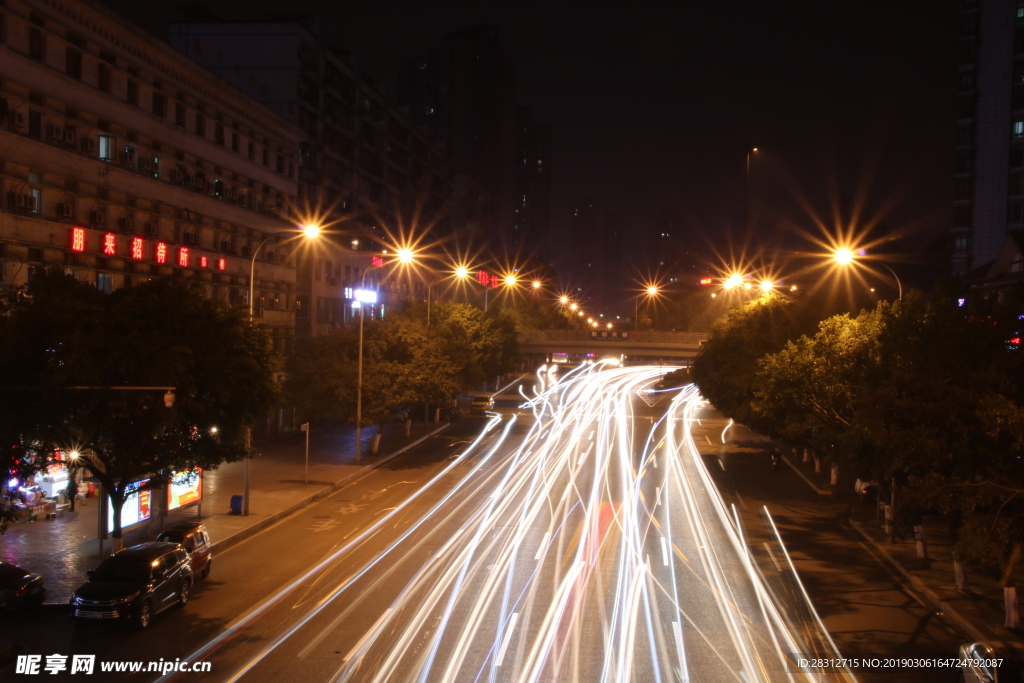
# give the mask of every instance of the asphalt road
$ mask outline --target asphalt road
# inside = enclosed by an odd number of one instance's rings
[[[516,411],[510,401],[488,416],[464,419],[445,432],[216,557],[212,577],[198,583],[188,606],[161,613],[147,632],[107,626],[71,627],[65,615],[40,610],[0,624],[0,637],[21,642],[31,653],[96,654],[98,660],[210,662],[210,673],[168,674],[163,680],[230,681],[759,681],[796,680],[791,653],[836,657],[837,648],[805,596],[777,538],[757,528],[757,495],[770,499],[778,486],[750,469],[734,479],[693,437],[711,442],[712,423],[698,422],[704,408],[694,392],[673,395],[650,393],[660,369],[589,366],[558,382],[545,374],[531,408]],[[800,680],[852,680],[847,671],[804,668]],[[917,631],[930,637],[923,649],[949,647],[925,613]],[[815,579],[808,592],[826,606],[829,629],[836,596]],[[892,580],[871,598],[905,604],[909,599]],[[155,680],[153,673],[94,675],[93,680]],[[780,519],[784,531],[816,520]],[[840,639],[842,645],[875,646],[876,641]],[[806,560],[802,545],[795,553],[798,566]]]

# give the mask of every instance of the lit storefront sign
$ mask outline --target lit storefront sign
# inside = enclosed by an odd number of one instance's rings
[[[357,289],[353,291],[353,298],[357,301],[368,304],[377,304],[377,291],[372,290]]]
[[[198,255],[192,256],[189,247],[178,247],[172,255],[172,247],[163,242],[153,242],[151,258],[158,264],[172,264],[182,267],[194,267],[209,268],[215,264],[217,269],[222,271],[227,270],[227,258],[214,258]],[[86,227],[70,227],[68,233],[68,248],[74,252],[86,252],[89,246],[89,239]],[[133,260],[146,260],[148,251],[147,242],[143,237],[128,237],[126,251],[122,252]],[[114,233],[104,233],[98,239],[97,243],[99,252],[106,256],[117,256],[119,252],[119,236]]]
[[[152,512],[151,506],[152,496],[152,491],[147,488],[141,491],[140,488],[148,484],[149,478],[129,484],[126,488],[126,495],[121,514],[121,527],[125,528],[150,519]],[[113,508],[108,499],[107,512],[107,532],[113,532]]]
[[[168,494],[167,511],[194,503],[201,502],[203,495],[203,472],[201,468],[180,473],[172,472],[167,494]]]

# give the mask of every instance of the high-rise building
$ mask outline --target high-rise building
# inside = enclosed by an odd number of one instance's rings
[[[501,44],[496,26],[476,25],[446,35],[438,46],[404,59],[401,73],[401,96],[413,123],[426,129],[432,140],[443,146],[452,162],[454,173],[454,199],[452,221],[456,232],[467,232],[498,251],[507,251],[515,241],[513,231],[516,224],[516,144],[515,67],[513,57]]]
[[[619,214],[608,210],[603,200],[587,198],[572,206],[568,222],[568,243],[561,249],[562,255],[557,264],[560,269],[565,271],[567,281],[581,302],[587,302],[595,313],[610,310],[611,300],[622,283],[621,278],[625,270],[622,256],[623,222]]]
[[[0,7],[0,284],[8,290],[26,286],[40,268],[57,264],[76,277],[106,291],[154,277],[174,277],[200,282],[210,296],[239,307],[249,307],[250,268],[255,267],[253,310],[273,337],[275,350],[287,352],[294,336],[296,295],[294,243],[273,234],[295,228],[301,130],[161,41],[100,4],[81,0],[25,0]]]
[[[193,22],[170,25],[171,44],[298,126],[307,136],[300,155],[299,200],[344,235],[299,253],[307,261],[298,263],[298,334],[314,334],[351,320],[363,303],[357,297],[370,256],[350,253],[369,249],[411,232],[444,238],[451,230],[452,169],[442,149],[410,122],[403,109],[389,104],[382,91],[353,67],[347,54],[327,48],[320,22],[315,18],[290,18],[264,22]],[[422,282],[389,282],[375,308],[376,312],[406,296],[426,297]]]
[[[1024,229],[1024,7],[1016,0],[963,0],[961,25],[954,220],[952,235],[952,272],[963,276],[992,261],[1004,244],[1008,231]]]
[[[551,125],[533,120],[527,107],[520,107],[517,111],[517,159],[515,219],[508,236],[508,248],[518,255],[538,255],[547,258],[550,237],[551,165]]]

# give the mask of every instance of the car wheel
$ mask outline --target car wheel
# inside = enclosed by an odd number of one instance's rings
[[[135,609],[132,615],[132,622],[136,629],[143,630],[149,626],[152,616],[152,612],[150,603],[148,600],[140,603]]]
[[[212,560],[209,560],[204,568],[201,573],[202,578],[206,579],[209,575],[211,571],[212,567]]]
[[[191,582],[185,579],[182,583],[179,589],[178,601],[181,606],[185,606],[189,600],[190,594]]]

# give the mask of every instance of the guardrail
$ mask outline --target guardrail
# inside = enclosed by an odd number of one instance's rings
[[[618,341],[630,343],[654,343],[665,344],[698,345],[709,338],[709,333],[675,332],[636,331],[628,331],[628,335],[613,339],[595,339],[590,330],[526,330],[519,333],[518,338],[521,343],[553,341]]]

